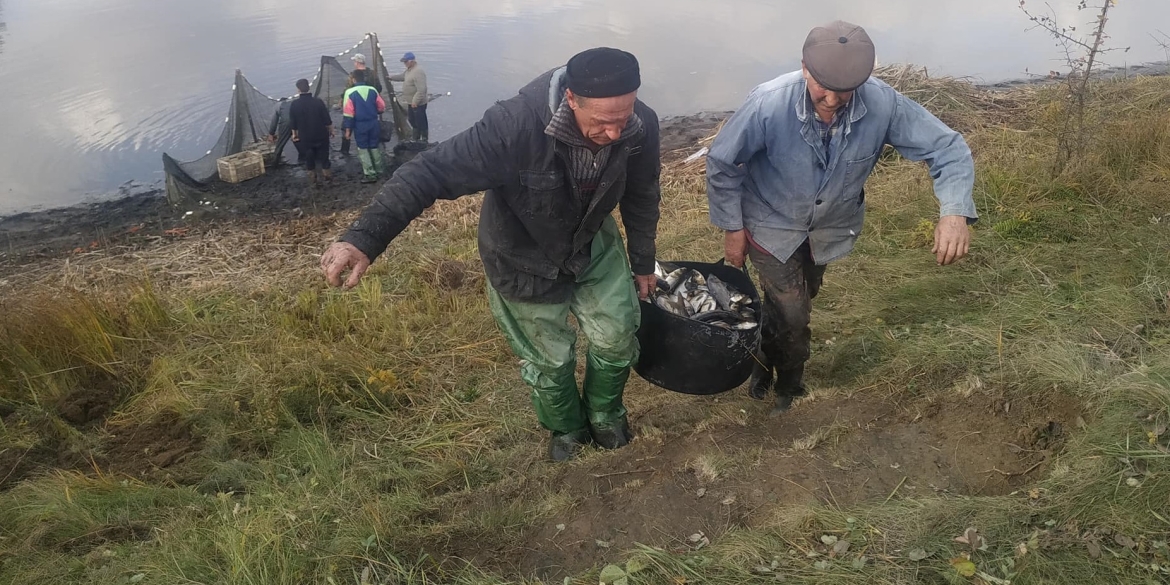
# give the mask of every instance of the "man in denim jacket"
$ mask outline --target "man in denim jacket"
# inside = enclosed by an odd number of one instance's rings
[[[978,218],[972,196],[974,168],[971,152],[963,138],[915,102],[873,77],[875,49],[867,33],[859,26],[839,21],[812,30],[804,45],[802,70],[778,77],[755,88],[715,139],[707,160],[709,210],[712,223],[725,231],[725,257],[730,264],[742,266],[746,255],[759,270],[764,297],[761,355],[751,382],[750,395],[764,400],[771,385],[776,391],[775,415],[788,409],[794,397],[803,395],[803,368],[810,355],[810,303],[819,290],[826,264],[850,253],[862,229],[865,206],[864,185],[886,144],[893,146],[905,159],[927,162],[941,210],[933,251],[940,265],[948,265],[967,255],[970,237],[967,225]]]

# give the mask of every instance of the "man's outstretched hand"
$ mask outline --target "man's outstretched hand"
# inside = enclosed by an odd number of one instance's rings
[[[343,286],[341,276],[347,270],[351,271],[348,278],[344,283],[344,288],[348,290],[356,286],[369,267],[371,262],[367,256],[350,243],[338,242],[331,245],[321,257],[321,267],[330,286],[335,287]]]
[[[939,265],[949,265],[962,258],[968,254],[971,237],[967,224],[967,217],[953,215],[942,217],[937,225],[935,235],[935,243],[932,251],[936,256]]]

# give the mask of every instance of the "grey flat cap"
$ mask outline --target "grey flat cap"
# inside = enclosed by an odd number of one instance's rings
[[[841,21],[836,21],[829,24],[814,28],[807,37],[803,49],[804,65],[815,80],[826,89],[844,92],[853,90],[865,83],[872,73],[875,65],[875,48],[866,31],[860,26]]]

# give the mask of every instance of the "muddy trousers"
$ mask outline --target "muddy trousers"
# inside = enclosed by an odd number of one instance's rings
[[[427,104],[416,106],[408,106],[408,121],[413,129],[413,136],[414,140],[428,141],[429,137],[429,123],[427,115]]]
[[[385,173],[385,164],[381,150],[378,148],[367,149],[363,148],[358,148],[358,154],[361,164],[364,176],[370,179],[376,179]]]
[[[769,254],[749,245],[749,257],[759,273],[764,296],[761,326],[761,345],[758,357],[760,368],[766,377],[775,376],[775,390],[778,395],[797,396],[804,394],[803,381],[804,366],[810,356],[811,336],[811,301],[818,294],[826,267],[814,264],[809,244],[806,240],[785,263]]]
[[[514,352],[521,360],[521,377],[531,388],[531,399],[541,426],[557,434],[576,433],[590,428],[605,429],[625,419],[626,411],[622,399],[631,368],[638,358],[639,346],[635,335],[640,322],[640,309],[626,253],[615,221],[610,216],[592,242],[592,263],[578,278],[570,299],[564,303],[544,304],[517,302],[506,299],[489,286],[488,295],[492,313]],[[574,315],[589,344],[582,396],[578,391],[575,374],[577,333],[567,322],[570,312]]]
[[[380,133],[380,127],[376,121],[360,121],[353,130],[353,135],[358,151],[359,159],[366,179],[376,179],[385,172],[385,164],[381,150]]]

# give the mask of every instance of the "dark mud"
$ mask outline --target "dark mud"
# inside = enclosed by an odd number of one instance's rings
[[[237,185],[218,183],[199,200],[179,206],[170,205],[161,189],[138,189],[118,199],[63,208],[16,214],[0,218],[0,266],[11,266],[118,245],[146,245],[161,238],[211,227],[224,222],[261,223],[360,208],[371,200],[380,186],[360,184],[360,163],[356,157],[342,157],[334,152],[334,180],[330,186],[310,187],[304,169],[293,165],[280,167],[263,176]],[[690,116],[668,118],[662,122],[662,151],[664,156],[689,147],[712,134],[726,113],[707,113]],[[393,170],[414,156],[414,152],[398,147],[388,154],[389,168]]]

